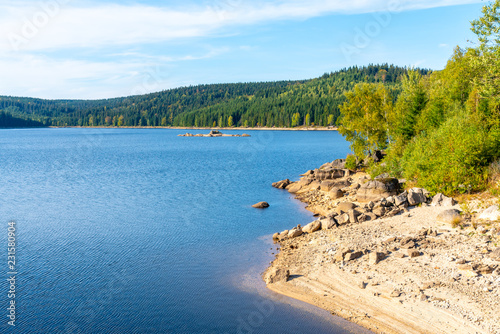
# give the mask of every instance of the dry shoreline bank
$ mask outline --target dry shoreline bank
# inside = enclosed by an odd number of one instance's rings
[[[396,195],[380,192],[381,198],[396,202],[391,205],[379,205],[380,201],[371,208],[357,199],[368,199],[380,190],[369,186],[371,180],[364,174],[341,173],[339,168],[331,168],[330,175],[325,177],[325,167],[305,174],[300,182],[273,185],[295,193],[298,199],[308,204],[307,209],[322,217],[316,222],[274,235],[280,240],[280,252],[262,276],[270,290],[314,305],[378,333],[500,333],[500,239],[498,225],[477,223],[473,217],[460,223],[461,228],[454,228],[440,216],[443,211],[461,209],[451,199],[441,198],[430,205],[431,199],[421,192],[410,192],[398,200]],[[345,211],[339,210],[346,202],[354,205]],[[419,195],[421,202],[417,205],[411,205]]]
[[[148,126],[134,127],[120,126],[122,127],[104,126],[95,126],[91,127],[73,126],[51,126],[48,128],[85,128],[108,129],[122,129],[120,128],[129,129],[167,129],[190,130],[236,130],[240,131],[247,130],[253,130],[276,131],[338,131],[337,127],[309,127],[287,128],[275,128],[253,127],[213,127],[209,128],[193,127],[161,127],[163,126],[154,127]]]

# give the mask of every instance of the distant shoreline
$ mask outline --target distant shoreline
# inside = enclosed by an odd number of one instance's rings
[[[287,128],[281,128],[251,127],[191,127],[165,127],[157,126],[159,127],[145,126],[138,127],[128,126],[117,127],[109,126],[110,127],[104,126],[89,127],[77,126],[51,126],[48,128],[85,128],[108,129],[167,129],[190,130],[242,130],[240,131],[247,130],[245,131],[252,130],[281,131],[338,131],[338,127],[309,127]]]

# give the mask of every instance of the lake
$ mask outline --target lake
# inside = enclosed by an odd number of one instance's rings
[[[20,333],[333,333],[362,332],[360,328],[316,308],[273,293],[266,289],[260,276],[277,251],[271,240],[272,233],[313,221],[312,214],[287,192],[272,188],[271,183],[285,178],[298,179],[299,174],[346,155],[349,151],[348,145],[337,132],[267,131],[246,131],[252,138],[205,138],[177,137],[183,130],[149,129],[22,129],[18,130],[0,130],[0,205],[2,264],[2,277],[7,278],[7,251],[8,221],[16,221],[16,327],[7,326],[8,284],[5,278],[1,282],[1,332]],[[250,205],[265,200],[272,206],[265,210],[254,209]],[[237,134],[244,131],[224,131]]]

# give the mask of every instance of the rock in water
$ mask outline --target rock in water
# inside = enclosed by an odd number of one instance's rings
[[[273,183],[272,186],[279,189],[284,189],[289,185],[291,184],[291,181],[288,179]]]
[[[252,207],[261,209],[266,208],[268,208],[270,205],[266,202],[261,202],[257,203],[253,205],[252,206]]]
[[[437,216],[436,220],[439,222],[447,224],[453,227],[454,224],[462,222],[462,218],[459,211],[455,209],[450,209],[442,212]]]
[[[267,284],[271,284],[279,282],[284,282],[288,281],[290,275],[289,270],[285,269],[278,268],[276,269],[272,269],[265,275],[264,279],[266,283]]]

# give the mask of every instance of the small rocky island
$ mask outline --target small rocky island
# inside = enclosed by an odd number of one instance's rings
[[[217,130],[211,130],[209,134],[193,134],[189,133],[183,134],[178,135],[178,136],[183,137],[251,137],[250,135],[246,134],[224,134]]]

